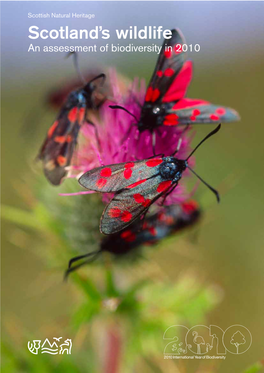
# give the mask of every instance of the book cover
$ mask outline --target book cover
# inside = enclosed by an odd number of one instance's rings
[[[133,372],[228,373],[263,372],[263,265],[263,144],[263,2],[235,1],[1,1],[1,110],[2,150],[2,372],[52,372],[129,373]]]

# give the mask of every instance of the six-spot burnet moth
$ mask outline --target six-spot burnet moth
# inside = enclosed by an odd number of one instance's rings
[[[165,200],[168,195],[174,190],[182,176],[182,174],[187,168],[193,173],[215,194],[218,201],[220,200],[218,192],[203,180],[188,164],[188,160],[203,142],[220,130],[221,124],[219,124],[217,128],[210,132],[195,148],[188,157],[184,160],[179,159],[174,156],[177,150],[170,156],[164,157],[164,156],[152,158],[131,162],[110,165],[96,168],[85,173],[79,178],[79,183],[87,189],[103,193],[110,193],[115,192],[115,196],[106,207],[102,215],[100,226],[101,232],[105,234],[112,234],[121,231],[135,221],[138,217],[146,214],[150,206],[161,197]]]
[[[75,257],[70,260],[68,269],[66,272],[66,277],[70,273],[83,265],[93,261],[103,252],[108,252],[116,256],[122,256],[143,245],[152,245],[171,234],[176,233],[193,225],[199,220],[201,213],[200,207],[196,201],[191,200],[178,205],[165,206],[161,208],[160,207],[158,212],[153,213],[146,218],[143,224],[139,219],[128,228],[122,231],[106,237],[101,241],[99,250]],[[76,262],[80,262],[74,266],[73,266]]]
[[[67,173],[67,167],[70,165],[72,157],[77,141],[78,134],[81,127],[85,123],[95,126],[92,122],[87,119],[87,110],[96,108],[93,93],[96,88],[93,81],[100,79],[105,79],[105,74],[102,73],[88,82],[85,82],[83,87],[73,91],[69,94],[57,118],[49,130],[46,138],[42,146],[38,157],[43,161],[44,172],[48,180],[54,185],[58,185],[61,183],[62,179]],[[75,54],[75,64],[81,78],[83,77],[80,73]],[[96,128],[95,131],[97,135]]]
[[[146,92],[145,99],[139,120],[131,113],[123,107],[118,105],[109,106],[114,109],[122,109],[126,111],[134,117],[139,131],[142,132],[148,129],[153,135],[153,150],[155,147],[155,130],[161,126],[172,126],[203,123],[228,122],[239,120],[239,115],[235,110],[226,107],[215,105],[205,100],[185,98],[186,91],[191,81],[192,75],[192,65],[191,61],[185,61],[186,52],[183,52],[182,46],[185,42],[184,38],[180,31],[175,29],[171,31],[173,35],[169,41],[165,39],[154,71]]]

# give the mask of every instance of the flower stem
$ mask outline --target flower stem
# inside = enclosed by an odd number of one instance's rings
[[[120,356],[121,348],[121,339],[118,331],[116,327],[110,327],[107,337],[107,349],[106,354],[105,367],[104,372],[107,373],[118,373],[119,369]]]

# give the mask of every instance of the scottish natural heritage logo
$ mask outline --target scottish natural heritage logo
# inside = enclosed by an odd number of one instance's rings
[[[44,353],[55,355],[56,354],[71,354],[72,344],[72,343],[71,339],[62,340],[62,337],[57,338],[53,336],[53,341],[50,341],[47,337],[43,342],[40,340],[33,340],[33,342],[29,341],[28,342],[28,350],[33,354],[37,355],[39,352],[43,354]]]
[[[163,338],[166,343],[164,350],[164,359],[225,359],[227,352],[237,355],[245,353],[250,347],[252,343],[252,336],[250,332],[246,327],[237,324],[231,326],[224,331],[219,327],[215,325],[210,325],[210,327],[199,325],[195,326],[190,329],[182,325],[175,325],[168,327],[164,333]]]

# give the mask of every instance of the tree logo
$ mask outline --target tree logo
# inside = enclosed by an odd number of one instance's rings
[[[231,353],[236,355],[245,353],[250,347],[252,343],[252,336],[249,330],[245,327],[241,325],[233,325],[226,329],[226,330],[224,334],[224,343],[227,350]]]
[[[166,329],[162,338],[167,341],[164,350],[164,359],[204,359],[208,358],[213,359],[225,359],[226,357],[227,351],[237,355],[245,353],[250,347],[252,343],[252,336],[249,330],[245,327],[241,325],[233,325],[226,329],[225,331],[216,325],[210,325],[210,327],[203,325],[197,325],[189,329],[182,325],[173,325]]]

